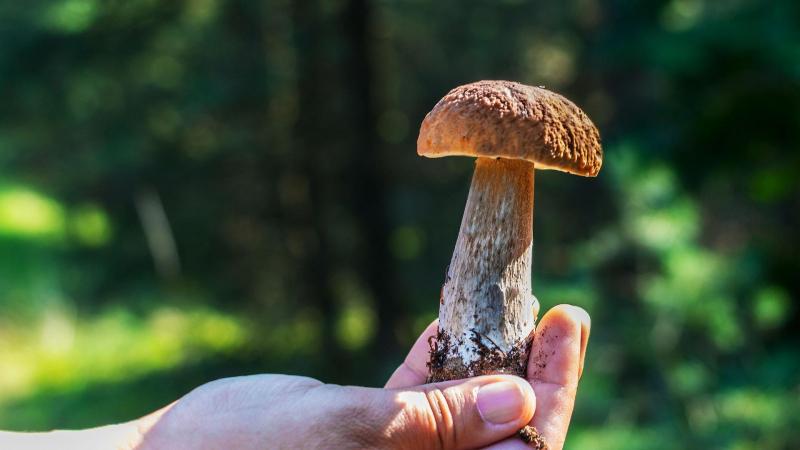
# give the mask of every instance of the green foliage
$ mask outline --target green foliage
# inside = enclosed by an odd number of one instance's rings
[[[0,4],[0,428],[31,429],[86,426],[129,419],[164,405],[199,384],[219,377],[263,371],[300,373],[339,383],[381,385],[415,337],[436,316],[438,293],[459,225],[472,166],[465,158],[424,160],[415,155],[416,128],[432,105],[450,88],[475,79],[508,78],[561,91],[586,110],[600,128],[606,153],[604,169],[596,180],[543,171],[537,173],[533,290],[545,308],[565,301],[585,307],[593,317],[592,339],[568,449],[787,449],[800,447],[798,330],[800,195],[800,4],[792,0],[744,0],[423,2],[235,0],[35,0]]]

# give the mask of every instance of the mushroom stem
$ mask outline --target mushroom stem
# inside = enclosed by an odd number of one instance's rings
[[[525,374],[532,333],[535,324],[534,299],[531,293],[532,233],[534,181],[534,164],[525,160],[478,158],[476,164],[459,234],[440,298],[439,330],[430,361],[430,381],[441,381],[494,373]]]

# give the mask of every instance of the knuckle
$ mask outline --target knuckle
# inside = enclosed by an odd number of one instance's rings
[[[383,449],[388,448],[424,450],[445,450],[457,448],[463,438],[457,433],[461,399],[455,392],[446,392],[441,389],[431,389],[423,392],[387,393],[392,396],[388,398],[366,395],[361,397],[359,391],[339,387],[349,392],[338,391],[350,400],[345,405],[339,404],[335,414],[328,415],[325,428],[338,431],[326,442],[327,448],[350,449]]]
[[[455,448],[458,440],[456,432],[454,412],[444,392],[440,389],[433,389],[425,392],[426,405],[427,407],[426,413],[433,436],[429,440],[434,446],[433,448],[442,450]]]

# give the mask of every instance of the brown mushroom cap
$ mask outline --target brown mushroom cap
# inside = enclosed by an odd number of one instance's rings
[[[559,170],[582,176],[596,176],[602,166],[602,150],[598,130],[584,112],[573,103],[562,96],[544,89],[507,81],[480,81],[452,89],[426,116],[422,124],[417,143],[417,154],[428,157],[441,157],[454,155],[521,159],[533,162],[536,168]]]

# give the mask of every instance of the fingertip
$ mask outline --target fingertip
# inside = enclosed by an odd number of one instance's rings
[[[529,422],[533,417],[535,413],[537,403],[536,400],[536,395],[534,389],[528,381],[522,378],[515,376],[507,376],[510,378],[517,384],[525,399],[525,406],[520,416],[520,421],[524,424]]]
[[[547,311],[537,327],[528,368],[528,374],[531,381],[546,382],[564,385],[576,383],[581,374],[590,321],[588,314],[581,308],[571,305],[562,304],[554,307]]]
[[[385,389],[397,389],[414,386],[424,383],[427,376],[410,368],[406,362],[403,362],[392,374],[384,386]]]
[[[523,426],[533,418],[536,408],[536,395],[530,383],[520,377],[509,375],[489,375],[487,376],[477,377],[473,380],[478,386],[476,394],[476,405],[483,418],[488,422],[499,423],[492,420],[486,420],[486,405],[493,404],[498,407],[498,402],[505,404],[500,407],[508,417],[504,426],[513,428]],[[495,395],[493,400],[487,402],[484,400],[493,396],[486,394],[498,394],[502,395]]]
[[[438,325],[440,319],[436,318],[426,327],[420,335],[415,343],[415,345],[421,341],[425,343],[425,344],[429,344],[429,340],[435,338],[438,333]],[[408,355],[411,356],[411,354]]]
[[[428,334],[432,334],[434,335],[438,328],[439,319],[437,318],[433,320],[430,323],[423,332],[422,335]]]
[[[589,314],[582,308],[574,305],[566,304],[560,304],[551,308],[545,315],[543,322],[546,317],[551,324],[556,325],[562,324],[567,327],[575,325],[579,325],[588,329],[591,325],[591,320]]]
[[[581,323],[582,330],[587,336],[591,328],[591,318],[588,312],[583,308],[578,306],[572,305],[561,305],[570,310],[570,315]]]
[[[533,418],[536,408],[536,395],[534,389],[528,381],[520,377],[512,375],[498,375],[503,379],[515,383],[520,391],[520,394],[524,400],[523,407],[520,412],[519,421],[522,424],[526,424]]]

